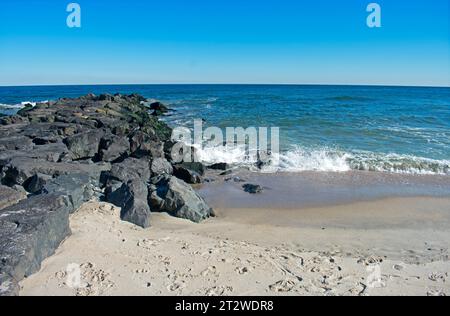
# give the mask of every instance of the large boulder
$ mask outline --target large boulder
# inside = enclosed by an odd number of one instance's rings
[[[105,172],[104,177],[106,180],[106,191],[105,189],[107,195],[111,193],[120,188],[122,184],[134,179],[139,179],[142,181],[146,182],[150,180],[151,174],[149,163],[149,161],[145,159],[138,159],[129,157],[120,163],[113,164],[111,170],[107,172]]]
[[[151,170],[153,174],[158,175],[168,174],[169,175],[173,174],[173,168],[171,164],[164,158],[157,158],[153,160],[151,164]]]
[[[73,160],[78,160],[83,159],[92,158],[96,157],[99,151],[100,142],[103,136],[103,130],[93,130],[86,132],[82,133],[71,136],[64,139],[64,142],[69,150]]]
[[[199,173],[183,166],[181,165],[175,165],[173,169],[173,175],[187,183],[192,184],[198,184],[202,182],[202,179]]]
[[[144,228],[150,227],[150,216],[151,212],[148,203],[148,191],[147,184],[139,179],[135,179],[123,184],[118,190],[111,193],[108,197],[108,201],[121,208],[121,219],[129,222]]]
[[[0,147],[4,147],[4,150],[29,150],[33,147],[33,143],[31,139],[25,136],[10,136],[6,138],[0,138]]]
[[[226,163],[217,163],[213,164],[207,167],[210,169],[215,170],[220,170],[224,171],[229,169],[230,167],[230,165]]]
[[[92,199],[95,195],[95,188],[88,174],[77,173],[79,174],[72,174],[62,175],[56,178],[50,180],[44,185],[42,189],[42,193],[47,194],[65,196],[69,199],[72,207],[72,213],[80,208],[82,204]]]
[[[146,133],[140,130],[133,133],[130,137],[130,148],[132,156],[138,158],[148,157],[153,158],[160,158],[165,156],[164,151],[164,144],[158,138],[155,132],[148,132]]]
[[[190,220],[197,223],[209,217],[214,215],[212,208],[207,205],[203,198],[198,195],[190,185],[175,177],[167,176],[167,175],[153,179],[155,183],[150,186],[150,192],[149,203],[153,211],[166,212],[173,216]]]
[[[27,192],[35,194],[40,193],[46,184],[48,182],[52,180],[53,178],[52,176],[38,173],[37,173],[31,177],[24,182],[23,185],[24,188]]]
[[[4,150],[0,152],[0,166],[3,161],[3,165],[5,164],[13,158],[20,157],[24,157],[28,158],[45,160],[51,162],[58,162],[62,161],[67,160],[68,155],[68,151],[65,145],[61,143],[53,143],[39,146],[35,146],[29,150]]]
[[[62,241],[70,234],[69,221],[69,213],[72,207],[67,198],[62,196],[48,195],[39,195],[19,202],[18,204],[11,206],[0,211],[0,296],[9,295],[18,295],[18,282],[36,272],[40,269],[41,262],[46,258],[53,254]]]
[[[129,154],[130,150],[130,145],[128,139],[125,137],[120,137],[113,135],[108,135],[103,137],[100,144],[100,159],[107,162],[112,162],[125,157]]]
[[[18,185],[22,185],[31,177],[39,173],[55,177],[66,174],[83,173],[88,174],[93,183],[98,187],[100,184],[100,179],[102,172],[109,171],[112,166],[108,163],[79,163],[75,162],[63,163],[53,163],[45,160],[31,159],[27,157],[17,157],[10,160],[7,164],[3,166],[0,176],[2,183],[8,186]]]
[[[26,197],[23,193],[10,188],[2,185],[0,185],[0,210],[5,208],[18,202]]]

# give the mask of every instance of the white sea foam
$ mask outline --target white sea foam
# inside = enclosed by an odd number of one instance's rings
[[[330,148],[312,149],[300,147],[299,146],[291,150],[278,154],[273,154],[269,163],[262,168],[261,172],[298,172],[307,171],[330,172],[345,172],[353,170],[371,171],[410,174],[450,175],[450,160],[436,160],[408,155],[375,153],[362,151],[356,151],[351,153]],[[225,162],[229,164],[252,166],[257,162],[257,157],[256,153],[247,153],[244,146],[219,146],[200,149],[197,147],[198,158],[205,164],[211,164],[221,162]]]
[[[30,105],[34,107],[38,103],[48,103],[49,101],[47,100],[45,101],[36,102],[30,101],[24,101],[20,103],[16,104],[6,104],[0,103],[0,109],[7,110],[19,110],[23,108],[28,105]]]

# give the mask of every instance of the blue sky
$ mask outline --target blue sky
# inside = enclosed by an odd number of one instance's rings
[[[382,28],[372,30],[366,26],[366,7],[372,0],[317,0],[313,1],[291,0],[148,0],[81,0],[75,1],[53,0],[2,0],[0,4],[0,85],[143,83],[249,83],[354,84],[421,85],[450,86],[449,0],[377,0],[382,9]],[[66,5],[71,2],[80,3],[82,11],[82,26],[79,30],[66,27]]]

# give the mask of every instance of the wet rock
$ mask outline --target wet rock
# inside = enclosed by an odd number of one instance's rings
[[[173,175],[187,183],[192,184],[197,184],[202,182],[202,180],[200,174],[181,165],[175,165],[173,169]]]
[[[220,170],[225,171],[229,169],[230,167],[230,165],[226,163],[216,163],[207,167],[210,169],[215,170]]]
[[[167,113],[169,110],[169,108],[165,106],[165,105],[160,102],[153,102],[155,103],[151,103],[149,107],[153,111],[152,115],[154,116],[158,116]]]
[[[207,205],[203,198],[196,193],[190,185],[175,177],[165,176],[155,179],[155,184],[150,186],[150,205],[153,211],[166,212],[173,216],[190,220],[194,222],[199,222],[209,217],[214,215],[212,208]]]
[[[179,165],[179,166],[195,172],[201,176],[203,176],[205,173],[205,167],[202,163],[198,162],[184,162],[180,164]]]
[[[256,194],[261,193],[263,192],[263,188],[259,185],[251,184],[245,184],[242,186],[245,192],[252,194]]]

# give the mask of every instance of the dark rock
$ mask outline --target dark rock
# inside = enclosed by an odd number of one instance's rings
[[[4,148],[4,150],[30,150],[33,146],[34,145],[31,139],[27,137],[23,136],[10,136],[6,138],[0,138],[0,146]]]
[[[53,179],[52,176],[47,175],[38,173],[28,179],[24,182],[23,186],[27,192],[32,193],[39,193],[44,187],[46,183],[52,179]]]
[[[120,137],[112,135],[109,135],[102,138],[100,146],[100,159],[107,162],[112,162],[121,158],[125,157],[129,154],[130,150],[130,145],[128,139],[124,137]]]
[[[82,205],[82,204],[92,199],[95,195],[94,191],[94,187],[88,174],[77,173],[79,174],[72,174],[62,175],[56,178],[47,181],[42,190],[42,193],[47,194],[65,196],[69,199],[72,207],[72,212],[77,211]]]
[[[121,208],[121,219],[129,222],[144,228],[150,227],[150,216],[151,212],[148,203],[148,189],[146,183],[138,179],[135,179],[123,184],[120,188],[109,195],[108,200],[110,202]]]
[[[33,105],[28,103],[26,104],[25,104],[23,108],[18,111],[17,114],[20,116],[26,116],[27,112],[28,112],[33,109]]]
[[[69,213],[71,209],[71,205],[65,197],[51,195],[39,195],[19,202],[18,204],[11,206],[0,211],[0,290],[0,296],[9,295],[18,295],[18,282],[36,272],[40,269],[41,262],[46,258],[53,254],[62,241],[70,234],[69,221]]]
[[[23,150],[5,150],[0,152],[0,165],[4,165],[8,162],[14,158],[22,157],[25,158],[37,159],[44,160],[50,162],[59,162],[64,160],[68,155],[68,151],[65,145],[61,143],[57,143],[55,144],[51,144],[39,146],[35,146],[30,150],[25,151]]]
[[[230,168],[229,164],[225,163],[216,163],[214,164],[213,164],[207,167],[210,169],[215,170],[222,170],[224,171]]]
[[[130,148],[132,156],[138,158],[148,157],[153,158],[161,158],[165,156],[164,151],[164,145],[158,138],[155,133],[145,133],[142,131],[136,131],[131,135],[130,140]]]
[[[170,175],[173,174],[173,168],[172,166],[166,159],[162,158],[156,158],[158,159],[154,159],[151,164],[151,172],[154,174],[159,175],[166,174]]]
[[[158,178],[155,184],[150,186],[150,205],[153,210],[162,212],[166,212],[173,216],[190,220],[194,222],[199,222],[209,217],[214,215],[212,208],[207,205],[203,198],[198,195],[193,189],[192,187],[176,177],[165,176]]]
[[[251,194],[255,194],[262,193],[263,189],[260,185],[250,184],[244,184],[243,187],[244,191]]]
[[[109,172],[106,172],[104,176],[106,180],[106,188],[105,192],[107,196],[121,187],[123,183],[126,183],[131,180],[138,179],[142,181],[146,182],[150,180],[151,174],[149,163],[146,159],[127,158],[123,162],[114,164]]]
[[[174,142],[170,141],[165,144],[164,150],[168,158],[174,163],[188,163],[188,164],[192,163],[196,163],[200,161],[198,151],[195,147],[188,145],[182,142]]]
[[[111,170],[111,165],[107,163],[87,164],[74,162],[66,163],[54,163],[42,160],[32,159],[25,157],[17,157],[10,160],[2,169],[0,177],[3,184],[10,186],[17,184],[22,185],[31,177],[38,173],[48,175],[52,177],[56,177],[60,175],[78,173],[83,173],[88,174],[91,180],[99,185],[102,172]]]
[[[165,113],[169,111],[169,108],[164,105],[163,103],[159,102],[154,102],[149,105],[150,109],[156,111],[160,113]]]
[[[233,170],[227,170],[225,171],[220,173],[221,176],[224,176],[229,175],[233,173]]]
[[[197,184],[202,182],[201,176],[196,172],[184,167],[185,166],[177,165],[173,167],[173,175],[187,183],[192,184]]]
[[[11,116],[1,117],[0,120],[0,125],[5,125],[20,124],[27,123],[30,121],[26,118],[21,116],[14,115],[16,116]]]
[[[126,159],[120,163],[113,164],[109,173],[108,172],[108,176],[113,178],[119,181],[126,182],[133,179],[140,179],[145,182],[149,181],[151,174],[150,170],[149,161],[143,159],[129,158]]]
[[[19,201],[27,197],[26,196],[26,195],[22,193],[8,187],[1,185],[0,186],[0,210],[17,203]]]
[[[63,140],[69,150],[72,159],[75,160],[90,158],[94,158],[98,154],[100,142],[103,136],[103,132],[100,130],[96,130],[87,132],[68,137]]]
[[[205,167],[202,163],[198,162],[184,162],[178,165],[180,166],[195,172],[201,176],[203,176],[205,173]]]
[[[263,167],[271,164],[272,162],[272,158],[271,160],[272,154],[272,153],[268,151],[260,151],[260,149],[257,153],[257,161],[255,164],[255,165],[258,169],[262,169]]]

